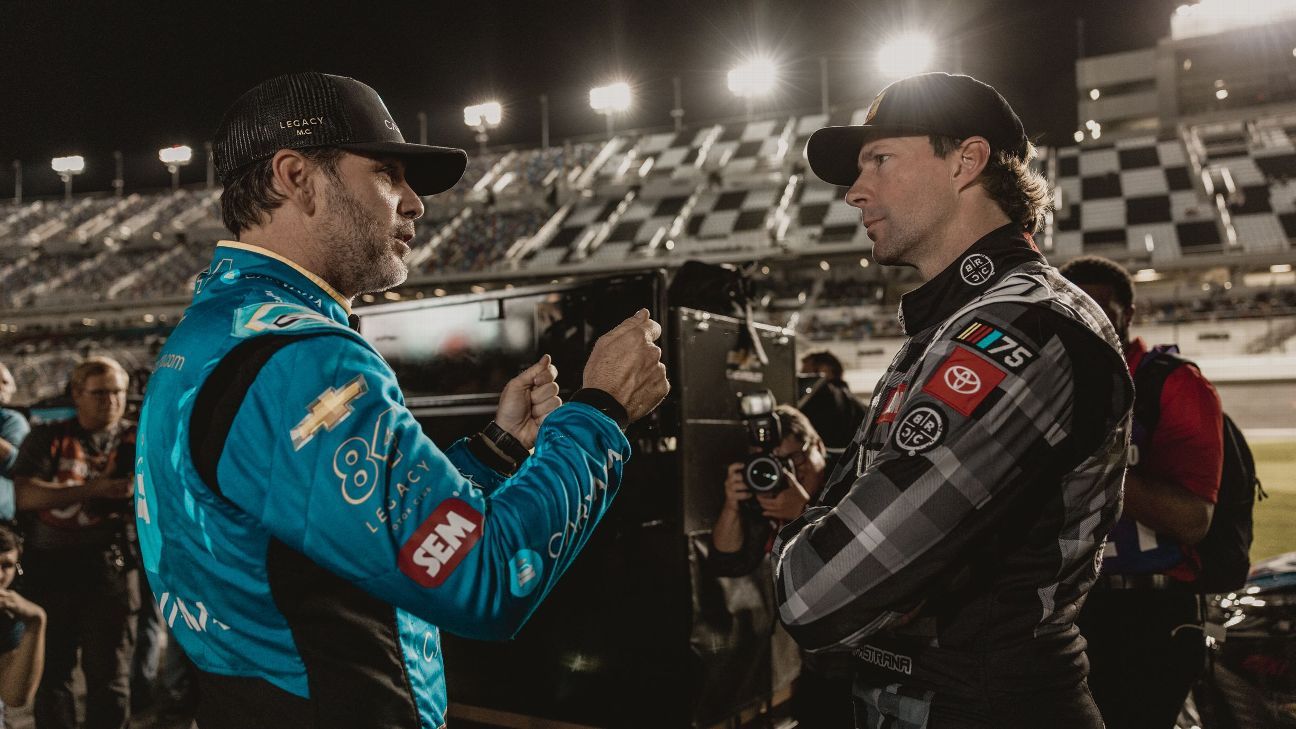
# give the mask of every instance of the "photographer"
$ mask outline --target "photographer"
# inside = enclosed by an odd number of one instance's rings
[[[774,410],[783,437],[771,455],[780,460],[790,462],[792,468],[783,470],[784,488],[760,494],[748,489],[743,471],[745,464],[738,462],[730,464],[725,485],[725,502],[712,533],[714,550],[710,559],[711,568],[720,576],[738,576],[752,572],[768,552],[773,534],[784,524],[796,518],[821,489],[826,477],[825,447],[822,440],[805,415],[789,405],[780,405]]]
[[[713,548],[707,563],[716,575],[728,577],[744,576],[757,568],[769,552],[773,535],[785,524],[801,515],[807,504],[816,498],[828,475],[825,444],[805,414],[788,404],[774,408],[782,438],[769,454],[791,466],[783,471],[782,488],[759,494],[748,487],[744,463],[736,462],[729,466],[725,484],[725,502],[712,532]],[[853,711],[849,696],[849,680],[835,677],[835,671],[803,653],[801,674],[797,681],[791,710],[803,729],[822,729],[853,726]]]
[[[129,376],[114,359],[92,356],[75,367],[70,377],[70,392],[77,410],[74,418],[39,425],[24,441],[13,470],[17,511],[26,513],[26,564],[28,597],[48,613],[45,674],[36,695],[34,714],[38,729],[77,726],[72,685],[79,648],[86,681],[86,726],[91,727],[126,727],[129,719],[129,667],[134,641],[133,616],[140,604],[131,504],[132,482],[128,475],[134,466],[135,423],[123,419]]]

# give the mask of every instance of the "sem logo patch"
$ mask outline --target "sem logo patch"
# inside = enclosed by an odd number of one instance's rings
[[[929,393],[947,404],[965,416],[971,415],[974,410],[1007,375],[1005,371],[966,349],[957,348],[939,366],[923,388],[923,392]]]
[[[404,574],[424,587],[433,588],[442,585],[481,537],[483,515],[461,499],[451,498],[442,502],[415,532],[402,548],[398,557],[398,566]]]
[[[533,592],[539,584],[544,567],[542,559],[538,553],[529,549],[522,549],[517,552],[509,562],[510,582],[510,592],[517,597],[525,597]]]
[[[964,282],[971,286],[980,286],[989,281],[995,272],[993,261],[983,254],[977,253],[965,257],[959,265],[960,276]]]
[[[896,427],[893,437],[895,447],[911,456],[931,450],[942,442],[948,428],[947,417],[939,409],[929,406],[918,406],[909,411]]]
[[[978,319],[953,338],[957,341],[982,352],[1011,371],[1018,372],[1036,358],[1036,353],[999,329],[983,321]]]

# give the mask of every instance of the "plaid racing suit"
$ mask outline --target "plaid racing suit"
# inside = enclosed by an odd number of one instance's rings
[[[812,652],[854,654],[857,724],[870,727],[1097,727],[1102,725],[1084,683],[1087,671],[1083,640],[1073,622],[1097,574],[1104,539],[1119,512],[1133,390],[1112,328],[1100,308],[1046,264],[1029,237],[1007,225],[977,242],[946,270],[903,299],[900,315],[909,337],[875,390],[869,414],[823,491],[820,502],[782,530],[774,548],[780,618],[801,645]]]

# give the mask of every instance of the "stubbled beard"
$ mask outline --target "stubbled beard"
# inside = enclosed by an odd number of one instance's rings
[[[408,275],[408,268],[393,250],[395,231],[389,230],[384,222],[374,219],[353,196],[344,189],[340,181],[331,180],[325,192],[330,212],[329,218],[323,225],[324,244],[327,248],[330,270],[327,279],[343,295],[353,297],[361,294],[384,291],[405,281]]]

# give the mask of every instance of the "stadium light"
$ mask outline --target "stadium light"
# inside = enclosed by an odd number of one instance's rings
[[[495,100],[468,106],[464,108],[464,121],[465,125],[477,131],[476,138],[484,155],[488,139],[488,130],[498,127],[502,120],[502,105]]]
[[[1081,130],[1078,130],[1074,133],[1073,138],[1076,143],[1080,143],[1084,141],[1085,136],[1085,132]]]
[[[929,35],[919,32],[908,32],[894,37],[882,45],[877,54],[877,64],[880,71],[886,78],[899,78],[923,72],[931,66],[935,56],[935,42]]]
[[[737,96],[746,99],[763,97],[769,95],[774,89],[778,80],[778,68],[772,59],[762,57],[750,60],[730,70],[727,76],[727,83],[729,90]]]
[[[1101,94],[1100,89],[1094,88],[1089,91],[1089,98],[1094,101],[1098,100]]]
[[[76,155],[64,157],[56,157],[51,160],[51,166],[65,184],[65,201],[70,203],[72,195],[72,183],[73,177],[84,172],[85,168],[85,161],[83,156]]]
[[[189,164],[193,158],[193,149],[186,145],[174,145],[170,147],[159,149],[158,158],[172,175],[172,190],[176,192],[179,188],[179,171],[181,167]]]
[[[616,82],[608,85],[591,88],[590,93],[590,106],[595,112],[605,115],[609,137],[613,136],[614,126],[614,114],[624,112],[630,108],[632,99],[631,90],[627,82]]]

